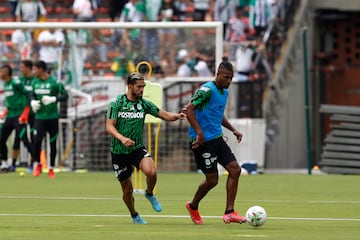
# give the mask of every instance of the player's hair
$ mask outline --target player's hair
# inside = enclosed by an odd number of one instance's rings
[[[31,60],[25,59],[27,60],[22,60],[21,63],[22,64],[26,67],[28,68],[32,68],[33,66],[33,62]]]
[[[42,69],[45,71],[47,70],[47,65],[44,61],[40,60],[41,61],[36,61],[34,64],[35,67]]]
[[[11,78],[12,74],[12,68],[9,64],[5,64],[1,66],[1,69],[7,69],[8,74]]]
[[[221,70],[219,69],[224,68],[229,71],[233,71],[233,64],[232,66],[231,62],[228,61],[228,57],[224,56],[222,57],[222,61],[219,65],[218,70]]]
[[[127,79],[127,84],[129,85],[131,85],[136,84],[134,83],[138,80],[144,80],[144,77],[140,74],[136,72],[131,72],[133,73],[130,73]]]

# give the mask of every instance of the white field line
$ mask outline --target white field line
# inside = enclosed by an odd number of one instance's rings
[[[117,217],[124,217],[129,218],[130,216],[129,215],[105,214],[18,214],[4,213],[0,213],[0,217],[110,217]],[[279,217],[268,217],[269,220],[281,220],[310,221],[360,221],[360,219],[337,218],[299,218]],[[189,216],[187,215],[142,215],[143,217],[154,218],[189,218]],[[202,218],[217,219],[219,219],[223,217],[221,216],[202,216]]]
[[[79,197],[81,196],[73,197],[69,197],[63,196],[65,197],[57,196],[52,197],[50,196],[1,196],[0,194],[0,199],[36,199],[63,200],[96,200],[115,201],[122,200],[120,196],[118,197]],[[255,199],[251,200],[242,200],[240,199],[236,201],[243,202],[260,202],[281,203],[295,203],[299,202],[304,203],[310,203],[331,204],[360,204],[360,201],[350,200],[335,201],[331,200],[311,200],[307,201],[287,200],[283,200],[279,199],[273,200],[262,200],[264,199],[258,200]],[[163,199],[162,197],[162,201],[175,201],[175,199]],[[177,202],[180,199],[176,199]],[[137,196],[135,193],[135,197]]]

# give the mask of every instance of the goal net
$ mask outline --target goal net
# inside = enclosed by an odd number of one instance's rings
[[[224,51],[223,44],[223,25],[219,22],[151,22],[131,23],[97,22],[60,22],[24,23],[2,22],[0,28],[1,44],[5,50],[0,59],[0,64],[9,64],[13,67],[15,76],[19,75],[20,61],[24,59],[38,60],[42,58],[47,60],[54,76],[65,85],[70,97],[66,103],[60,105],[61,113],[58,144],[57,165],[63,169],[112,170],[109,149],[109,137],[105,131],[105,115],[109,101],[126,90],[125,78],[129,72],[136,70],[145,74],[151,82],[159,83],[162,88],[162,108],[168,111],[177,112],[185,105],[200,84],[213,78],[215,68],[220,62]],[[162,121],[158,133],[158,125],[150,123],[145,124],[144,135],[145,145],[152,154],[158,154],[157,163],[159,171],[194,171],[196,168],[189,149],[187,133],[188,125],[187,121],[166,122]],[[191,68],[190,76],[177,71],[183,63]],[[20,162],[28,161],[27,152],[22,148]],[[42,55],[45,50],[53,51],[54,56],[47,57]],[[0,91],[0,106],[4,107],[4,93]],[[150,67],[146,65],[136,68],[143,61],[150,63]],[[21,36],[31,36],[30,40],[21,39]],[[47,145],[45,140],[43,149],[47,150]],[[47,42],[57,42],[50,46]],[[149,67],[152,71],[149,75]]]

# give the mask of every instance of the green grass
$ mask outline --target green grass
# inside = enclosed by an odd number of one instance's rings
[[[236,210],[243,215],[249,206],[256,205],[264,206],[268,215],[268,221],[261,227],[255,228],[245,224],[235,224],[225,225],[221,218],[224,211],[226,176],[221,176],[218,186],[205,197],[200,206],[200,211],[203,216],[204,225],[193,225],[185,208],[186,201],[190,200],[199,183],[204,177],[200,174],[168,174],[160,173],[158,178],[157,195],[163,206],[163,210],[160,214],[154,212],[142,194],[135,194],[136,208],[149,224],[140,226],[132,223],[126,207],[122,201],[120,186],[111,171],[106,173],[58,173],[55,179],[48,179],[46,175],[35,178],[28,174],[21,178],[18,173],[4,174],[0,175],[0,238],[6,240],[25,239],[50,240],[134,239],[171,240],[234,239],[302,239],[327,239],[359,239],[360,219],[360,197],[359,176],[339,175],[276,175],[271,174],[244,176],[240,178],[239,190],[236,202]]]

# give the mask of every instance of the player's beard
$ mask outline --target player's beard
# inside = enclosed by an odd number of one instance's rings
[[[132,92],[132,96],[136,99],[142,99],[143,95],[143,93],[142,92],[136,93],[137,92]]]

